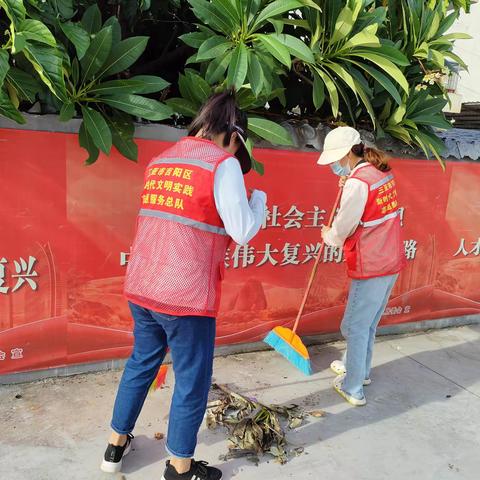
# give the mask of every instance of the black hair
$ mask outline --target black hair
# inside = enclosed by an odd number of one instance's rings
[[[379,170],[383,172],[390,171],[391,169],[388,156],[382,151],[372,148],[366,146],[362,143],[354,145],[351,150],[353,154],[359,157],[363,158],[372,165]]]
[[[238,108],[234,89],[228,89],[226,91],[212,95],[201,108],[197,115],[190,125],[188,134],[195,137],[200,131],[203,137],[211,141],[214,136],[225,133],[224,146],[228,146],[230,144],[232,133],[237,132],[246,140],[248,122],[246,114]]]

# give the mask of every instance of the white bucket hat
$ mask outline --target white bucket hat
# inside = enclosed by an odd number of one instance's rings
[[[342,126],[343,127],[338,127],[330,131],[325,138],[323,151],[317,163],[320,165],[328,165],[342,159],[346,155],[348,154],[353,146],[362,143],[359,132],[352,127]]]

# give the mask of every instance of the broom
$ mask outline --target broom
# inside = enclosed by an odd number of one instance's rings
[[[312,375],[312,371],[309,354],[307,349],[300,338],[296,333],[301,318],[305,307],[306,302],[314,280],[319,262],[324,248],[324,242],[322,242],[311,273],[303,299],[292,330],[288,328],[279,326],[274,328],[265,338],[264,341],[266,343],[283,356],[306,375]],[[328,227],[331,227],[341,197],[342,189],[340,189],[337,195],[328,223]]]
[[[168,371],[168,365],[162,364],[164,365],[161,365],[158,371],[156,376],[151,385],[148,392],[149,394],[154,392],[163,387],[166,381],[166,379]],[[168,352],[170,350],[167,350],[167,354]]]

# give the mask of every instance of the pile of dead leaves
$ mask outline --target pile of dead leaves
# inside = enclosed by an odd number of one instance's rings
[[[255,399],[249,398],[234,392],[223,385],[213,385],[214,392],[218,398],[208,403],[206,420],[208,429],[213,429],[220,425],[227,428],[229,436],[229,454],[222,456],[222,460],[244,456],[248,457],[257,464],[259,455],[267,453],[273,455],[278,462],[284,464],[290,456],[302,454],[303,447],[288,449],[285,430],[298,428],[303,422],[306,415],[297,405],[263,405]]]

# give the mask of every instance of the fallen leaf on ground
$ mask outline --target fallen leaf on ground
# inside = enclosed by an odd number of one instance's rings
[[[308,416],[309,415],[316,418],[324,417],[326,416],[326,412],[322,410],[315,410],[317,411],[308,412]]]
[[[159,432],[157,432],[156,434],[155,432],[154,438],[157,440],[162,440],[164,438],[164,434]]]
[[[220,425],[227,427],[229,444],[229,453],[222,457],[226,459],[230,458],[247,457],[256,464],[258,455],[267,453],[273,456],[277,462],[282,464],[286,463],[292,452],[287,452],[286,448],[287,442],[285,431],[287,424],[290,429],[298,428],[303,422],[304,414],[297,405],[266,405],[261,403],[256,399],[247,397],[234,392],[225,386],[213,384],[213,390],[219,393],[219,398],[209,403],[207,409],[206,421],[208,429],[213,429]]]

